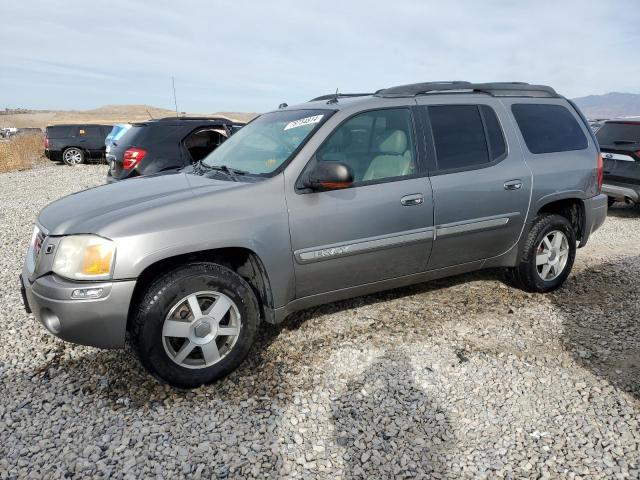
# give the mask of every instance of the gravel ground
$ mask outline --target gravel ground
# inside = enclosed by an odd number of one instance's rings
[[[150,378],[125,351],[104,351],[66,344],[47,334],[22,308],[17,279],[36,213],[47,203],[63,195],[102,183],[105,166],[64,167],[52,165],[30,171],[0,175],[1,239],[0,270],[0,479],[75,477],[106,478],[179,477],[422,478],[640,478],[640,305],[638,282],[640,278],[640,210],[614,206],[605,225],[579,253],[573,273],[564,288],[550,295],[527,294],[503,284],[497,272],[476,273],[320,307],[296,314],[279,327],[266,326],[248,362],[222,382],[187,392],[174,390]]]

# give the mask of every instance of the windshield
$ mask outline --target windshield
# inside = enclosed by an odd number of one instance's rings
[[[600,145],[614,145],[640,143],[640,123],[636,123],[630,122],[626,123],[622,122],[607,122],[597,131],[596,136]]]
[[[202,162],[206,167],[225,166],[255,175],[265,175],[273,172],[286,162],[301,145],[333,112],[329,110],[294,110],[290,111],[280,111],[264,114],[259,117],[238,131],[205,158]]]

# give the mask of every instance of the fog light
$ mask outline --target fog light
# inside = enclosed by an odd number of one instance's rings
[[[42,320],[44,324],[49,331],[54,334],[59,334],[61,330],[61,324],[59,318],[52,311],[47,308],[43,308],[40,314]]]
[[[71,297],[74,299],[78,299],[99,298],[103,292],[103,288],[86,288],[84,289],[77,289],[73,290]]]

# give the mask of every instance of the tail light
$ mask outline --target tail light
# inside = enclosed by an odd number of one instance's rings
[[[146,154],[145,150],[137,148],[129,148],[124,152],[123,159],[123,169],[130,170],[136,167],[144,158]]]
[[[49,141],[48,137],[45,136],[44,139],[44,147],[45,149],[49,149]]]
[[[597,181],[598,193],[601,193],[602,190],[603,180],[604,171],[603,158],[601,153],[598,153],[597,158],[597,166],[596,171]]]

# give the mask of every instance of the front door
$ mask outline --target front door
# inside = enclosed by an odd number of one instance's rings
[[[495,109],[501,109],[501,104],[464,104],[432,105],[420,108],[430,133],[431,161],[429,167],[433,191],[435,238],[429,269],[436,269],[494,257],[506,252],[516,243],[523,229],[531,195],[532,175],[524,160],[517,140],[505,136]]]
[[[357,114],[336,127],[317,151],[308,168],[321,161],[340,161],[350,166],[354,174],[354,183],[351,188],[322,191],[308,191],[300,188],[287,193],[291,241],[294,253],[297,298],[426,271],[433,235],[433,214],[430,183],[416,149],[414,124],[410,108],[391,108]]]

